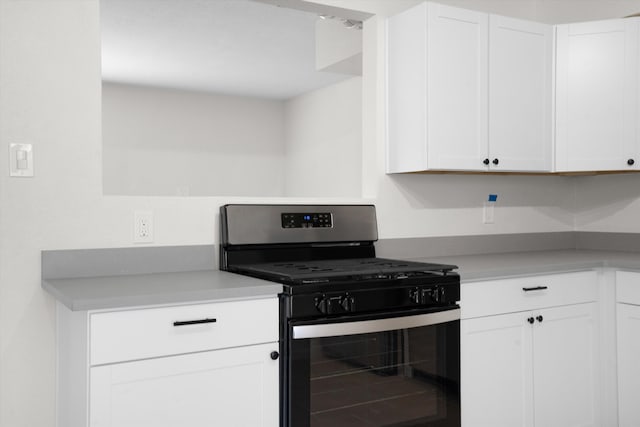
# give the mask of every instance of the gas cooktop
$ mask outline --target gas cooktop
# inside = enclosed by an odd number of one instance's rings
[[[234,266],[233,271],[247,274],[268,280],[277,281],[289,284],[298,284],[341,281],[359,281],[380,279],[393,280],[402,280],[410,277],[425,276],[442,276],[455,269],[453,265],[436,264],[406,261],[374,257],[373,258],[338,259],[294,261],[290,262],[286,261],[271,263],[259,263]]]

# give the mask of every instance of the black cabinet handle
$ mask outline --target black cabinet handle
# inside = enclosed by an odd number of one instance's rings
[[[270,353],[270,358],[273,360],[277,360],[279,357],[279,353],[276,351],[274,351]]]
[[[534,318],[532,317],[530,317],[526,320],[531,324],[535,323],[534,322]]]
[[[498,165],[499,164],[499,160],[498,158],[494,158],[492,163],[495,165]]]
[[[184,321],[175,321],[172,326],[178,326],[193,325],[200,324],[213,323],[217,322],[217,319],[213,318],[207,318],[203,319]]]
[[[541,315],[539,315],[535,318],[539,321],[537,322],[542,322],[543,320],[543,316]]]
[[[483,164],[485,165],[489,165],[490,161],[488,158],[486,158],[483,160]]]
[[[634,159],[630,158],[632,159],[628,159],[627,164],[630,166],[634,165],[635,162]]]
[[[537,286],[535,287],[524,287],[521,289],[525,292],[536,291],[541,290],[545,290],[549,288],[546,286]]]

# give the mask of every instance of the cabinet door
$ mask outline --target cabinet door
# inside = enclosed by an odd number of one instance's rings
[[[533,414],[531,410],[532,392],[532,353],[531,342],[532,326],[527,320],[532,314],[521,311],[520,313],[491,316],[461,321],[461,396],[462,426],[467,427],[533,427]]]
[[[427,170],[427,113],[426,109],[427,41],[427,3],[422,3],[390,18],[386,21],[387,85],[386,89],[387,103],[387,173],[393,173]]]
[[[534,389],[534,410],[536,426],[543,427],[594,427],[600,425],[599,420],[597,392],[598,388],[597,377],[598,357],[596,323],[596,303],[583,304],[538,310],[534,313],[537,319],[533,329]]]
[[[488,14],[429,3],[428,8],[427,33],[427,113],[428,169],[471,170],[486,170],[483,160],[487,155],[488,129]]]
[[[632,18],[635,23],[636,41],[635,39],[636,55],[636,67],[635,71],[637,79],[636,80],[636,88],[637,88],[635,109],[636,113],[635,124],[636,122],[636,149],[635,168],[640,170],[640,17]],[[630,17],[625,19],[631,19]]]
[[[538,23],[491,15],[490,19],[489,46],[489,146],[490,168],[494,170],[517,171],[550,171],[551,165],[552,132],[551,128],[552,110],[552,90],[551,86],[552,72],[553,45],[552,26]]]
[[[90,369],[90,427],[166,427],[185,426],[194,427],[227,426],[265,426],[276,427],[279,421],[278,398],[278,361],[270,359],[270,352],[278,350],[278,345],[274,343],[145,360],[94,367]]]
[[[620,427],[634,427],[640,425],[640,405],[638,405],[638,396],[640,396],[640,339],[640,306],[622,304],[618,303],[617,308],[617,320],[618,386],[618,410]]]
[[[616,20],[582,23],[557,26],[556,127],[556,171],[569,171],[623,170],[636,168],[639,164],[636,135],[637,106],[636,101],[638,80],[637,69],[637,20]],[[634,166],[627,165],[628,159],[634,159]]]

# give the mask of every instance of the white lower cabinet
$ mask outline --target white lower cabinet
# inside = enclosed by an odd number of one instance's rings
[[[526,315],[516,313],[461,320],[461,383],[462,425],[469,427],[500,427],[533,426],[532,409],[530,403],[532,399],[532,326],[526,322]]]
[[[164,427],[187,426],[191,427],[228,426],[278,426],[278,389],[274,386],[278,380],[278,361],[271,360],[268,354],[275,349],[273,343],[147,360],[92,367],[90,375],[90,427]]]
[[[640,405],[637,404],[640,392],[640,305],[631,305],[619,303],[617,308],[618,346],[618,414],[620,427],[635,427],[640,425]]]
[[[640,423],[640,405],[637,404],[640,392],[640,273],[630,272],[618,272],[616,276],[617,290],[617,357],[618,367],[618,414],[620,427],[637,427]]]
[[[598,373],[597,320],[596,303],[590,303],[542,310],[535,312],[535,318],[543,318],[543,322],[536,321],[533,331],[533,393],[535,425],[539,427],[573,427],[600,426],[598,410],[599,401],[597,393]]]
[[[499,280],[489,282],[464,284],[462,289],[461,354],[461,388],[462,426],[469,427],[599,427],[598,390],[599,371],[596,290],[597,277],[595,272],[579,272],[530,278]],[[467,317],[465,311],[470,314],[482,312],[481,302],[470,299],[473,295],[490,295],[498,289],[513,290],[512,300],[493,308],[494,314],[486,313],[477,317]],[[508,313],[508,306],[526,307],[531,309]],[[572,297],[567,297],[562,288],[572,289]]]
[[[170,306],[149,306],[131,310],[72,312],[58,305],[58,427],[207,427],[214,426],[247,427],[278,427],[279,421],[278,299],[270,298]]]

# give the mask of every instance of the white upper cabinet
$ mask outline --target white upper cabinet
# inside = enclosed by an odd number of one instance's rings
[[[462,169],[483,170],[481,160],[486,152],[487,138],[487,66],[488,18],[486,14],[429,3],[423,3],[388,20],[387,46],[388,64],[388,127],[387,164],[388,172],[407,172],[431,169]]]
[[[551,26],[512,19],[431,3],[423,3],[389,19],[387,23],[387,107],[387,173],[433,170],[495,171],[549,171],[551,166],[551,103],[552,31]]]
[[[556,171],[592,171],[637,169],[640,161],[638,154],[638,123],[640,118],[637,104],[639,96],[638,57],[638,19],[619,19],[613,20],[562,25],[557,26],[556,125]]]
[[[484,166],[481,161],[486,156],[487,138],[487,90],[488,14],[434,4],[427,4],[427,23],[426,74],[421,77],[426,80],[426,106],[427,110],[426,129],[427,151],[427,169],[449,169],[482,170]],[[420,102],[425,102],[424,96]]]
[[[515,171],[550,171],[552,167],[552,83],[553,33],[552,27],[548,25],[498,16],[490,15],[489,84],[489,155],[492,169]]]

